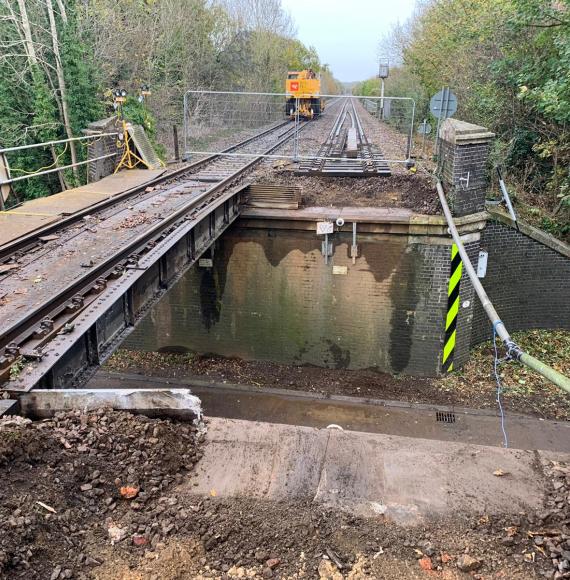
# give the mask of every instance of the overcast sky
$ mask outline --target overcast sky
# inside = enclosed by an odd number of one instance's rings
[[[365,79],[377,74],[378,50],[378,41],[382,35],[390,30],[393,23],[405,21],[411,14],[416,0],[282,0],[283,7],[292,15],[297,27],[299,39],[307,46],[315,46],[323,63],[329,64],[336,78],[345,82]]]

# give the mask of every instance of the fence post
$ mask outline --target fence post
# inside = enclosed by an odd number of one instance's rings
[[[174,153],[174,159],[176,162],[180,161],[179,139],[178,138],[178,130],[176,125],[173,125],[173,131]]]
[[[0,153],[0,182],[10,181],[10,171],[7,158],[4,153]],[[5,210],[5,203],[9,196],[11,192],[11,187],[10,183],[6,183],[0,186],[0,210]]]

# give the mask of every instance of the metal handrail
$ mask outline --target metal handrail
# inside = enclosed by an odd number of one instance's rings
[[[96,139],[107,136],[116,136],[120,134],[117,132],[110,133],[104,133],[71,138],[46,142],[24,145],[5,148],[0,148],[0,154],[5,153],[27,149],[43,147],[66,143],[74,141],[79,141],[89,139]]]

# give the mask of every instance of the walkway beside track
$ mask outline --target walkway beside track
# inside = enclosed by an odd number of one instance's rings
[[[134,169],[121,171],[114,175],[107,176],[99,181],[46,197],[39,198],[27,201],[12,209],[0,211],[0,246],[33,232],[49,224],[53,224],[65,217],[86,209],[100,202],[152,181],[163,174],[165,170]]]

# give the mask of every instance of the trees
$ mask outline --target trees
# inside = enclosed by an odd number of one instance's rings
[[[534,193],[533,202],[552,210],[570,189],[568,166],[570,162],[569,124],[570,120],[570,0],[549,1],[539,0],[428,0],[421,4],[410,21],[394,30],[393,34],[383,40],[382,51],[390,50],[403,65],[388,81],[389,93],[408,97],[415,93],[430,96],[445,85],[451,87],[458,96],[459,106],[457,116],[465,120],[485,125],[498,134],[496,162],[506,165],[519,181],[521,191]]]
[[[157,137],[165,141],[172,123],[181,121],[183,93],[188,89],[282,91],[287,70],[294,68],[322,69],[328,86],[335,87],[335,81],[329,69],[321,66],[316,49],[305,46],[295,38],[295,30],[291,17],[282,9],[280,0],[42,0],[1,0],[0,8],[0,144],[10,146],[76,136],[93,120],[107,112],[112,115],[111,100],[104,97],[112,87],[120,86],[136,97],[143,83],[152,86],[152,96],[145,105],[146,114],[156,117]],[[53,151],[34,150],[11,158],[13,170],[29,171],[58,162],[68,164],[84,158],[84,146],[73,143],[66,148],[57,146]],[[15,188],[27,197],[48,194],[78,181],[82,171],[65,172],[60,183],[56,175],[22,183]]]

